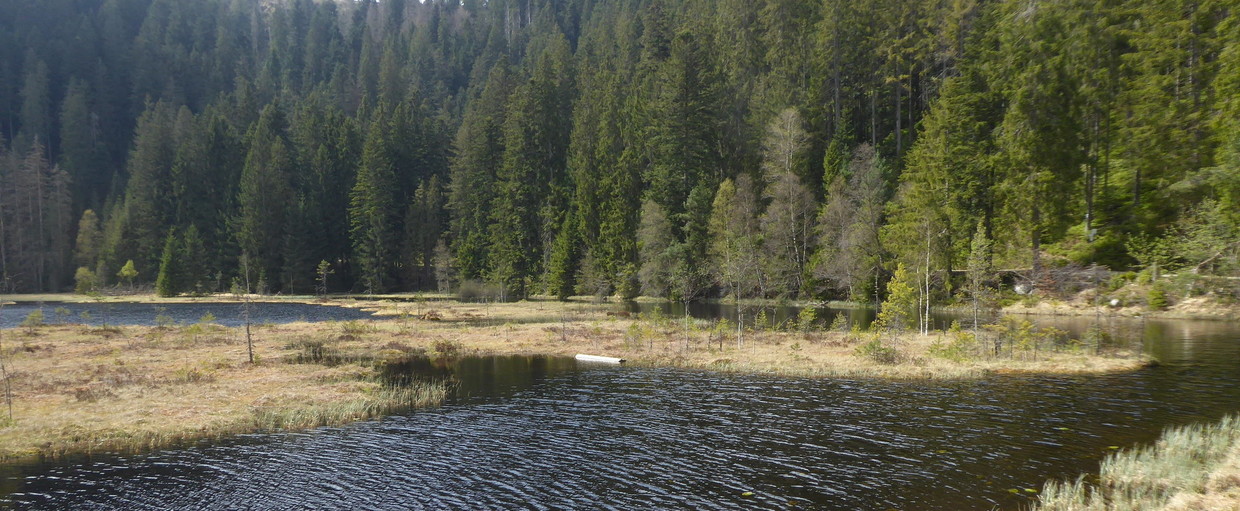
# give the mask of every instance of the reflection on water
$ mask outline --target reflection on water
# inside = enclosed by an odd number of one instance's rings
[[[1223,322],[1117,321],[1107,326],[1119,335],[1137,336],[1164,365],[1135,373],[1092,377],[1004,376],[965,381],[909,382],[765,377],[672,370],[578,365],[570,359],[531,357],[467,358],[447,364],[421,360],[392,370],[388,377],[450,376],[457,382],[456,393],[445,406],[342,427],[301,434],[251,435],[233,441],[143,455],[7,468],[3,481],[9,504],[21,507],[79,507],[132,509],[203,508],[526,509],[984,509],[1019,509],[1047,478],[1070,478],[1091,470],[1112,447],[1152,441],[1165,426],[1217,419],[1240,408],[1240,328]],[[1059,318],[1043,322],[1078,333],[1089,327],[1091,318]]]
[[[208,314],[214,317],[216,323],[226,326],[238,326],[243,324],[242,302],[151,303],[51,303],[43,304],[25,303],[4,306],[0,313],[0,328],[12,328],[17,326],[33,311],[42,311],[46,323],[78,323],[92,325],[139,325],[152,326],[160,323],[187,324],[195,323]],[[375,318],[372,313],[353,308],[297,303],[275,302],[254,302],[250,304],[250,319],[256,323],[285,323],[301,321],[343,321]]]

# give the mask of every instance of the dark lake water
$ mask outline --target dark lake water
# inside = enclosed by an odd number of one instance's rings
[[[46,323],[80,323],[92,325],[155,325],[161,320],[179,324],[191,324],[197,322],[207,314],[213,315],[216,323],[226,326],[238,326],[243,324],[242,302],[157,303],[48,303],[20,303],[13,305],[5,305],[0,312],[0,328],[11,328],[19,325],[34,311],[41,309]],[[252,302],[250,314],[253,322],[278,324],[300,321],[342,321],[374,318],[370,312],[352,308],[299,303],[273,302]]]
[[[1139,340],[1163,365],[1129,374],[1084,377],[1004,376],[965,381],[910,382],[746,376],[675,370],[579,365],[571,359],[515,357],[470,358],[437,368],[458,381],[456,392],[445,405],[356,424],[298,434],[250,435],[224,442],[134,456],[117,456],[0,468],[0,494],[8,506],[25,508],[132,509],[843,509],[905,510],[1020,509],[1047,478],[1071,478],[1097,469],[1098,461],[1116,448],[1154,440],[1165,426],[1213,420],[1240,409],[1240,326],[1221,322],[1115,320],[1106,325],[1113,333]],[[1040,320],[1078,332],[1089,325],[1090,318]]]

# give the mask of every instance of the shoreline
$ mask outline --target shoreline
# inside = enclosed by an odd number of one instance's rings
[[[1163,310],[1151,310],[1145,307],[1131,305],[1117,307],[1044,298],[1031,305],[1016,303],[993,311],[1003,315],[1042,317],[1080,317],[1096,315],[1119,318],[1206,321],[1240,321],[1240,304],[1226,305],[1198,297],[1183,300]],[[438,303],[487,303],[499,305],[518,302],[458,302],[455,296],[443,293],[417,292],[375,295],[335,294],[322,297],[311,295],[247,295],[253,303],[297,303],[355,308],[381,309],[395,305],[417,303],[429,308]],[[244,302],[244,297],[225,293],[197,296],[159,297],[151,293],[117,294],[94,297],[71,293],[43,293],[45,294],[3,295],[1,303],[8,305],[39,303],[189,303]],[[740,305],[746,307],[774,307],[851,309],[872,309],[871,305],[845,301],[788,300],[749,298],[742,299]],[[592,296],[573,296],[562,302],[549,295],[535,295],[524,303],[554,303],[606,307],[626,304],[679,303],[660,298],[641,296],[628,301],[609,297],[601,301]],[[967,305],[932,306],[932,311],[963,315],[972,312]],[[722,298],[692,302],[724,306],[734,306],[730,299]]]
[[[448,393],[443,384],[421,384],[412,389],[386,388],[379,379],[384,364],[419,357],[441,360],[470,355],[572,356],[583,353],[622,357],[635,366],[816,378],[831,377],[901,380],[966,379],[1015,374],[1101,374],[1138,370],[1153,363],[1138,353],[1094,353],[1075,347],[1056,352],[1049,337],[1007,357],[993,357],[965,332],[904,333],[878,337],[869,333],[820,330],[741,330],[728,323],[679,318],[641,319],[611,311],[607,305],[549,301],[480,304],[442,301],[411,303],[315,300],[315,304],[373,308],[393,319],[254,325],[256,364],[247,363],[244,328],[199,323],[174,326],[116,326],[50,325],[4,329],[3,345],[13,385],[15,424],[0,426],[0,460],[11,462],[26,458],[52,459],[79,454],[144,451],[249,432],[301,430],[376,418],[397,410],[438,405]]]

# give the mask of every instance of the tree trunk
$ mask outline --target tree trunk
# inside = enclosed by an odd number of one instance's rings
[[[1042,228],[1041,223],[1041,214],[1040,207],[1035,204],[1032,213],[1032,233],[1031,237],[1032,263],[1032,278],[1035,285],[1040,280],[1042,267],[1041,266],[1040,249]]]

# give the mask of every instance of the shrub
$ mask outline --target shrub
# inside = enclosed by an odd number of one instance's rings
[[[442,358],[455,358],[460,355],[461,345],[457,342],[444,339],[440,339],[435,342],[433,346],[435,352]]]
[[[947,333],[951,340],[945,343],[937,339],[929,348],[929,353],[933,356],[957,362],[963,362],[971,359],[978,345],[977,338],[974,333],[962,330],[958,322],[954,321]]]
[[[855,351],[856,356],[868,359],[881,364],[893,364],[897,362],[899,353],[895,348],[883,345],[880,338],[875,338],[870,341],[858,346]]]
[[[36,309],[29,313],[23,321],[22,320],[21,326],[28,328],[33,328],[45,325],[45,316],[42,309]]]
[[[845,332],[849,331],[849,320],[847,316],[844,312],[838,312],[828,330],[840,332]]]
[[[1118,273],[1112,276],[1107,285],[1108,291],[1115,291],[1136,280],[1137,274],[1131,271],[1129,272]]]
[[[808,331],[812,329],[817,319],[817,310],[812,307],[804,307],[799,313],[796,321],[798,328],[802,331]]]
[[[1147,296],[1147,304],[1150,309],[1155,310],[1160,310],[1164,309],[1168,306],[1167,293],[1163,286],[1159,284],[1156,284],[1149,289]]]
[[[174,326],[175,320],[171,316],[167,314],[167,308],[159,307],[155,318],[155,322],[158,327],[165,328]]]
[[[373,324],[357,320],[350,320],[342,323],[341,325],[343,333],[347,335],[360,335],[372,332],[376,330],[376,328]]]
[[[465,280],[460,283],[457,293],[457,299],[462,302],[481,301],[494,301],[499,299],[500,295],[500,291],[498,287],[490,284],[485,284],[479,281],[473,280]]]
[[[99,283],[95,273],[88,268],[84,267],[79,267],[76,271],[74,276],[75,282],[75,292],[79,294],[88,294],[94,291]]]

